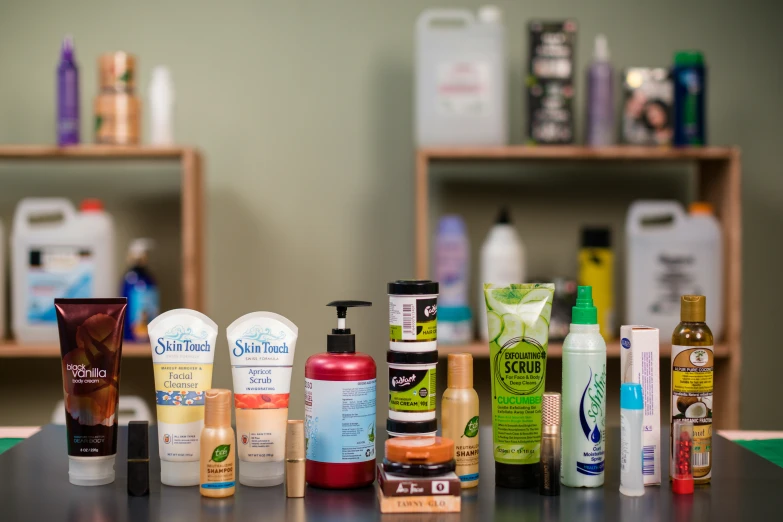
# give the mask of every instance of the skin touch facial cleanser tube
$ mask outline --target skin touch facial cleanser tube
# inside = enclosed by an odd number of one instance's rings
[[[239,482],[244,485],[258,487],[275,486],[283,483],[285,471],[285,437],[288,414],[290,383],[298,331],[297,326],[285,317],[271,312],[253,312],[238,318],[226,329],[233,373],[238,456],[241,462],[239,469]]]
[[[127,305],[126,298],[100,299],[58,299],[54,300],[58,326],[62,360],[63,385],[69,461],[69,480],[73,485],[94,486],[112,483],[115,479],[114,467],[117,447],[117,408],[119,397],[120,370],[124,317]]]
[[[493,449],[495,464],[495,482],[498,487],[524,488],[537,486],[537,470],[539,465],[542,429],[542,396],[545,386],[546,362],[549,326],[555,284],[514,284],[502,287],[484,284],[487,309],[491,375],[492,403]]]
[[[161,483],[171,486],[195,486],[200,484],[200,436],[204,425],[205,403],[205,392],[211,389],[214,351],[218,328],[212,320],[202,313],[187,309],[174,309],[160,315],[148,325],[154,371],[157,410],[159,453],[161,461]]]

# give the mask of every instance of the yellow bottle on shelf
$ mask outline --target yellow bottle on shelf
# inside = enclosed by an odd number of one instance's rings
[[[582,245],[579,251],[579,269],[578,282],[579,286],[591,286],[594,305],[598,311],[600,333],[606,342],[615,337],[614,314],[614,256],[611,247],[611,233],[609,228],[603,227],[589,227],[582,229]]]
[[[217,498],[228,497],[235,494],[235,458],[236,452],[234,431],[231,426],[231,391],[224,389],[211,389],[205,392],[205,408],[204,427],[201,434],[200,467],[200,492],[202,496]]]

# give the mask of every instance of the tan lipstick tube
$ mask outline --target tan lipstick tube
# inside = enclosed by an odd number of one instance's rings
[[[300,498],[305,496],[305,448],[304,425],[303,420],[288,420],[286,434],[286,495],[290,498]]]

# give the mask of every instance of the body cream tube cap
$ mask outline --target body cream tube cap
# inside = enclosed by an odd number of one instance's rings
[[[194,461],[169,461],[161,460],[161,481],[164,485],[173,486],[196,486],[200,484],[200,464],[198,460]]]
[[[115,461],[116,455],[101,457],[77,457],[69,456],[69,480],[71,484],[82,486],[98,486],[113,483],[115,479]]]
[[[239,482],[245,486],[258,487],[266,487],[279,485],[284,482],[285,468],[285,464],[283,460],[278,461],[262,462],[256,462],[240,461],[239,470]]]

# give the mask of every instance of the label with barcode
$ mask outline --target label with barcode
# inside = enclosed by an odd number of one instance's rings
[[[414,336],[415,339],[416,332],[415,313],[415,308],[414,304],[403,304],[403,338],[410,336]]]
[[[655,450],[656,446],[652,445],[643,446],[642,453],[642,474],[652,476],[655,472]]]
[[[435,341],[437,337],[437,296],[399,296],[391,295],[389,301],[390,341]]]
[[[702,453],[693,453],[693,467],[706,467],[710,466],[710,453],[706,452]]]

